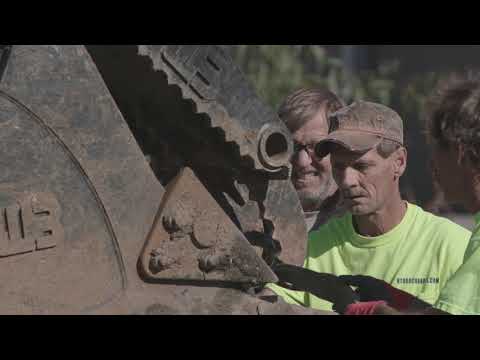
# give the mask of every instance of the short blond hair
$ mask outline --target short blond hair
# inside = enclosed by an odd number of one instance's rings
[[[339,97],[329,90],[322,88],[303,88],[296,91],[287,97],[280,106],[278,113],[279,116],[285,123],[291,132],[295,132],[297,130],[310,120],[321,110],[325,111],[325,117],[328,124],[328,119],[331,114],[345,106],[344,102]]]

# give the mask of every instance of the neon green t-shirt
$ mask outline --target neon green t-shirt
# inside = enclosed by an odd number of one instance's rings
[[[367,275],[386,281],[394,286],[418,297],[424,301],[433,304],[437,301],[440,291],[462,263],[463,257],[471,235],[470,231],[446,219],[431,214],[412,204],[408,204],[408,209],[401,223],[387,233],[377,237],[365,237],[356,233],[352,224],[352,215],[349,213],[340,218],[333,219],[309,235],[306,258],[304,267],[317,272],[339,275]],[[332,311],[332,304],[307,293],[288,290],[273,284],[268,286],[288,303],[300,305],[320,310]]]
[[[475,216],[475,228],[472,236],[465,253],[464,262],[441,291],[439,299],[435,305],[436,308],[454,315],[480,315],[480,213]]]

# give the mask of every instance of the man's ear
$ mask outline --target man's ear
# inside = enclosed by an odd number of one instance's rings
[[[460,143],[459,142],[456,149],[457,151],[457,165],[466,168],[470,177],[473,178],[475,184],[480,184],[480,173],[478,172],[478,168],[472,163],[471,159],[467,154],[467,152],[464,144]]]
[[[397,178],[400,178],[404,173],[406,169],[407,163],[407,158],[408,156],[406,148],[402,147],[398,149],[397,149],[394,155],[394,160],[393,165],[394,169],[394,173]]]
[[[466,151],[465,147],[463,143],[458,143],[454,146],[456,146],[457,156],[457,165],[461,166],[466,164],[467,160]]]
[[[474,184],[480,184],[480,172],[479,174],[478,172],[473,175]]]

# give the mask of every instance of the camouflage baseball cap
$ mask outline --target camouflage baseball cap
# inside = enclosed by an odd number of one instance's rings
[[[391,109],[383,105],[375,103],[362,101],[357,101],[346,107],[345,107],[330,115],[329,120],[330,124],[329,135],[323,140],[317,144],[315,149],[317,156],[322,157],[330,154],[331,144],[337,144],[342,146],[353,152],[366,152],[376,147],[384,138],[398,143],[403,146],[403,122],[399,115]]]

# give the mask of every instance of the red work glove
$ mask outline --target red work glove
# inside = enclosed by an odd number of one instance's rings
[[[399,311],[407,310],[415,299],[417,298],[408,293],[394,287],[384,281],[376,279],[372,277],[359,275],[353,276],[346,275],[338,277],[343,281],[350,286],[357,287],[356,293],[360,296],[360,302],[386,301],[389,306]]]
[[[360,302],[351,304],[347,306],[345,310],[344,315],[374,315],[376,308],[381,305],[386,305],[388,304],[384,301],[377,301],[373,302]]]

